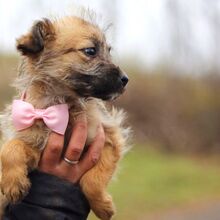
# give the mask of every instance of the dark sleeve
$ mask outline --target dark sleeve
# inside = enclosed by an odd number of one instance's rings
[[[19,203],[14,205],[9,205],[6,209],[5,214],[2,220],[86,220],[89,213],[90,209],[89,205],[85,197],[78,186],[54,176],[44,173],[38,171],[34,171],[29,175],[32,185],[28,195]]]

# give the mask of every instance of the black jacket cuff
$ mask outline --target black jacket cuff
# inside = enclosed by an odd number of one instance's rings
[[[5,218],[3,220],[11,219],[34,220],[53,220],[83,220],[87,219],[90,209],[88,202],[85,197],[83,193],[81,192],[80,187],[69,182],[61,179],[55,176],[38,171],[33,171],[29,175],[32,185],[30,190],[28,194],[23,201],[15,205],[9,205],[6,210]]]

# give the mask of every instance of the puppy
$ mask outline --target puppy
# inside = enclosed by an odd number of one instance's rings
[[[67,107],[67,112],[63,115],[69,114],[68,124],[65,135],[71,133],[76,116],[82,113],[86,113],[88,124],[88,128],[87,147],[92,141],[96,133],[97,127],[101,122],[104,129],[106,138],[104,147],[100,159],[97,164],[82,177],[80,181],[80,185],[83,192],[87,198],[94,213],[101,219],[106,220],[110,219],[114,213],[114,206],[110,195],[106,192],[106,188],[116,169],[119,160],[127,146],[128,129],[122,126],[124,118],[123,112],[114,109],[110,110],[106,107],[104,100],[107,101],[117,98],[123,92],[128,81],[128,77],[123,72],[120,68],[112,63],[110,53],[110,46],[107,44],[105,36],[97,25],[78,17],[70,16],[55,20],[44,19],[36,22],[28,33],[17,40],[17,49],[22,54],[22,59],[15,85],[18,91],[17,100],[24,94],[17,107],[13,106],[8,106],[4,113],[2,121],[2,130],[4,138],[4,144],[1,149],[1,181],[0,186],[4,196],[9,203],[13,203],[19,200],[27,193],[31,183],[27,177],[28,172],[37,168],[41,152],[44,147],[51,130],[41,118],[36,117],[33,123],[28,127],[22,127],[14,121],[13,117],[17,117],[21,102],[26,105],[32,105],[32,108],[38,109],[38,113],[53,106],[63,106]]]

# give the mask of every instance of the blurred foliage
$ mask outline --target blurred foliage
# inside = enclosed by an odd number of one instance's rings
[[[16,71],[18,63],[18,59],[16,56],[8,55],[1,55],[0,53],[0,110],[2,110],[5,103],[7,103],[15,92],[13,88],[11,87],[10,86],[11,83],[13,78],[16,76]]]
[[[125,156],[122,162],[118,177],[110,186],[110,191],[113,196],[118,211],[115,220],[136,219],[148,219],[145,217],[148,213],[161,211],[165,209],[180,206],[184,204],[197,202],[199,200],[207,200],[211,198],[218,198],[220,195],[220,178],[219,165],[210,162],[208,158],[202,164],[200,159],[199,164],[193,159],[175,155],[162,154],[151,150],[146,150],[146,145],[142,146],[134,146],[133,150]],[[90,220],[97,219],[91,216]]]
[[[219,85],[220,81],[220,76],[216,74],[206,74],[198,76],[174,73],[163,69],[159,71],[154,71],[149,73],[136,71],[135,74],[130,74],[130,80],[127,91],[116,103],[128,111],[129,116],[129,120],[133,126],[135,139],[139,142],[146,142],[151,143],[164,151],[205,153],[220,152],[220,102],[219,95],[220,89]]]
[[[149,72],[145,70],[139,70],[138,65],[131,61],[129,65],[125,65],[126,72],[130,73],[129,75],[130,79],[127,90],[114,104],[124,108],[128,113],[129,121],[134,131],[134,138],[136,142],[140,142],[147,143],[164,151],[170,152],[203,153],[213,153],[220,152],[220,98],[219,100],[220,89],[219,85],[220,81],[220,76],[214,73],[210,73],[199,75],[192,74],[174,73],[167,68],[161,67],[154,71]],[[0,57],[0,72],[1,76],[0,85],[0,110],[2,110],[5,103],[10,101],[15,91],[8,86],[16,75],[16,70],[18,59],[17,57],[2,55]]]

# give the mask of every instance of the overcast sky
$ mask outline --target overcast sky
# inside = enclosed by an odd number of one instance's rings
[[[113,45],[117,56],[127,56],[131,55],[146,64],[154,63],[161,59],[169,55],[172,44],[172,39],[170,39],[170,31],[169,14],[167,14],[166,5],[169,0],[111,0],[42,0],[0,0],[0,51],[6,51],[15,52],[15,39],[22,34],[26,32],[34,20],[53,15],[63,15],[72,13],[73,9],[80,5],[93,9],[99,14],[101,14],[105,22],[114,22],[115,34]],[[205,19],[204,12],[200,10],[204,3],[214,2],[219,2],[219,0],[193,0],[189,1],[183,0],[174,0],[179,2],[182,7],[186,12],[184,16],[187,18],[187,22],[191,22],[193,32],[190,40],[196,45],[196,50],[204,59],[209,58],[211,49],[213,45],[208,25]],[[115,20],[111,15],[116,15]]]

